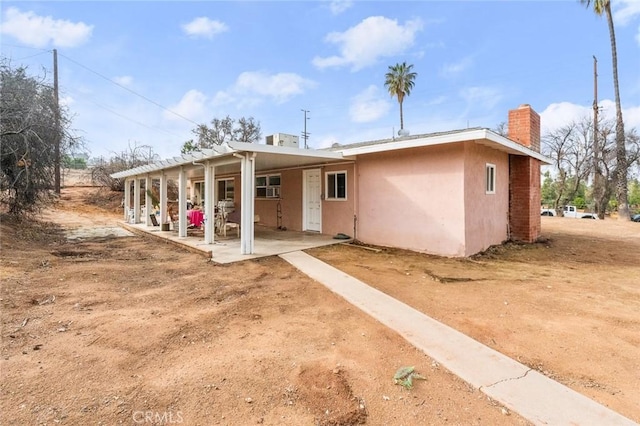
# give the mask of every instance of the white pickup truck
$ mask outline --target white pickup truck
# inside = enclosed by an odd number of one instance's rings
[[[564,206],[561,216],[565,217],[572,218],[599,219],[596,213],[588,212],[579,212],[575,206],[567,205],[569,206]],[[556,210],[552,209],[545,208],[541,208],[541,216],[557,216]]]
[[[564,207],[562,215],[564,217],[574,218],[593,219],[598,219],[597,213],[587,212],[579,212],[575,206],[568,205]]]

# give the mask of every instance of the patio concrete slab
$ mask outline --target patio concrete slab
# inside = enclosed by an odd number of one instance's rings
[[[206,244],[201,230],[188,230],[187,237],[179,237],[176,231],[161,231],[159,227],[149,226],[145,224],[130,224],[122,221],[121,226],[132,232],[142,233],[155,237],[168,243],[172,243],[209,258],[216,263],[224,264],[257,258],[277,255],[294,251],[304,250],[316,247],[340,243],[345,241],[334,239],[330,236],[317,233],[289,231],[283,231],[261,226],[255,226],[254,253],[244,255],[240,253],[240,240],[234,231],[229,232],[226,237],[216,235],[213,244]]]
[[[462,379],[533,423],[542,425],[637,425],[633,421],[565,386],[447,326],[403,303],[333,267],[305,253],[299,251],[279,255],[283,259],[366,313],[397,332],[412,344]]]

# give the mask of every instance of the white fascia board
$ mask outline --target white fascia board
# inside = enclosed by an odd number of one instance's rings
[[[462,142],[486,140],[502,147],[502,149],[512,154],[529,156],[537,159],[546,164],[551,164],[552,160],[536,151],[530,149],[518,143],[497,134],[487,129],[475,129],[471,130],[435,136],[395,141],[391,142],[338,150],[335,152],[341,152],[345,156],[354,156],[373,153],[384,152],[402,149],[422,147]]]
[[[552,164],[553,160],[546,156],[538,152],[524,146],[518,143],[498,134],[488,130],[483,130],[486,134],[485,139],[496,143],[503,146],[508,149],[524,155],[532,157],[541,161],[546,164]]]
[[[240,142],[229,142],[229,146],[235,150],[238,151],[275,154],[299,156],[335,160],[341,160],[345,158],[341,152],[333,151],[321,151],[310,149],[306,149],[291,147],[287,147]]]
[[[455,133],[446,134],[428,137],[407,139],[352,148],[346,148],[343,150],[338,150],[335,152],[341,152],[346,156],[350,156],[390,151],[394,150],[421,147],[467,141],[484,137],[484,129],[476,129]]]

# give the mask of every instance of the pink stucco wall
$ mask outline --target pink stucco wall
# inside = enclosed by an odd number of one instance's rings
[[[465,146],[461,143],[404,150],[358,156],[357,164],[358,182],[358,226],[357,238],[363,242],[449,256],[465,256],[464,172]]]
[[[494,244],[500,244],[508,238],[509,178],[509,167],[508,154],[487,147],[473,142],[466,142],[465,147],[465,169],[464,198],[466,214],[465,219],[465,256],[471,255],[483,250]],[[495,194],[486,194],[485,177],[487,163],[495,164],[496,168],[496,181]]]
[[[293,170],[273,171],[268,174],[275,174],[279,173],[281,176],[281,199],[267,199],[255,198],[255,214],[260,215],[260,225],[274,227],[278,226],[277,215],[279,203],[282,216],[281,226],[285,227],[290,230],[302,231],[302,169],[295,169]],[[256,176],[263,175],[257,171]]]
[[[509,159],[506,153],[470,141],[468,142],[359,155],[356,163],[313,166],[309,169],[320,169],[322,186],[322,233],[332,235],[343,233],[369,244],[409,249],[420,252],[449,256],[468,256],[495,244],[499,244],[508,238],[509,181]],[[279,225],[300,232],[303,228],[303,168],[268,172],[281,175],[281,199],[255,199],[255,213],[260,216],[260,225],[275,227]],[[347,200],[326,200],[326,174],[344,170],[347,174]],[[496,194],[486,194],[485,174],[487,162],[496,165]],[[235,200],[241,200],[240,178],[235,175]],[[357,227],[354,232],[354,214],[357,218]],[[282,215],[278,223],[278,204]]]
[[[322,210],[322,234],[335,235],[341,232],[352,237],[354,233],[354,219],[356,198],[355,185],[354,164],[350,163],[322,167],[322,191],[323,195]],[[327,191],[326,186],[327,183],[326,174],[332,172],[346,171],[347,179],[347,200],[327,200],[326,195]]]

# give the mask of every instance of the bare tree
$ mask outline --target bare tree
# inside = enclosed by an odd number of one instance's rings
[[[61,108],[59,126],[56,122],[55,113],[58,107],[54,101],[53,88],[45,83],[45,76],[37,78],[28,75],[26,67],[12,68],[8,59],[3,58],[0,64],[0,204],[10,213],[17,216],[27,215],[37,211],[53,199],[54,170],[55,160],[54,155],[55,141],[59,136],[61,141],[60,152],[64,155],[71,148],[81,143],[81,139],[73,137],[70,127],[71,123],[67,109]]]
[[[556,180],[556,198],[553,208],[558,209],[567,202],[573,200],[581,186],[587,181],[592,169],[593,164],[591,160],[593,154],[591,140],[591,127],[589,117],[572,122],[545,135],[542,139],[542,145],[543,153],[554,160],[554,166],[558,173]]]
[[[610,120],[599,120],[598,131],[598,153],[593,152],[593,117],[586,116],[576,121],[572,122],[555,130],[543,136],[542,141],[543,153],[554,160],[553,166],[557,173],[555,180],[556,199],[553,207],[557,209],[574,198],[584,184],[588,183],[597,166],[600,177],[599,182],[591,181],[592,187],[593,208],[603,220],[610,201],[617,190],[618,166],[616,123]],[[623,165],[626,170],[630,165],[640,162],[640,140],[634,128],[626,134],[627,146],[627,164]]]
[[[124,179],[112,178],[110,175],[114,173],[154,162],[159,159],[158,155],[153,153],[152,147],[148,145],[139,145],[134,142],[133,145],[129,143],[127,149],[119,153],[115,153],[109,160],[100,162],[92,168],[92,181],[96,184],[108,187],[114,191],[124,191]]]
[[[233,139],[240,142],[253,143],[258,141],[261,137],[261,128],[259,123],[255,121],[253,117],[246,118],[242,117],[238,119],[237,126],[234,130]]]
[[[181,148],[183,154],[188,152],[210,148],[233,140],[242,142],[255,143],[261,139],[261,131],[260,124],[252,117],[247,118],[243,117],[237,121],[229,116],[222,119],[215,118],[211,120],[210,125],[204,124],[199,125],[192,131],[196,136],[196,141],[192,140],[185,142]]]

